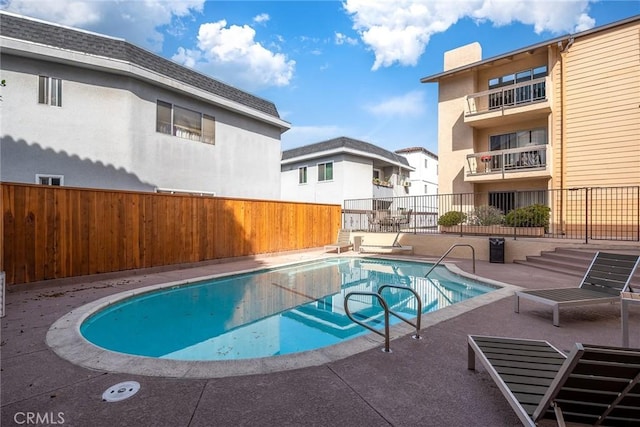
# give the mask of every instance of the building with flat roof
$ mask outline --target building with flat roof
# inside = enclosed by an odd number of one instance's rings
[[[396,150],[395,153],[406,157],[409,163],[415,170],[410,172],[409,181],[410,186],[408,194],[412,196],[427,195],[434,195],[438,194],[438,156],[423,147],[410,147]]]

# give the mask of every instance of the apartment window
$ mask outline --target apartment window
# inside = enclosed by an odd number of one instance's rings
[[[62,95],[62,80],[46,76],[39,76],[38,81],[38,103],[54,106],[61,107]]]
[[[377,169],[373,169],[373,179],[381,179],[382,175],[382,174],[381,170]]]
[[[322,163],[318,164],[318,181],[328,181],[333,180],[333,162],[328,162],[326,163]]]
[[[59,186],[63,185],[64,176],[60,175],[52,175],[40,174],[36,174],[36,183],[42,185]]]
[[[214,117],[203,114],[202,119],[203,132],[202,133],[202,142],[213,145],[215,142],[215,121]]]
[[[182,138],[211,144],[215,144],[215,121],[214,117],[192,110],[157,100],[157,112],[156,131],[162,133],[176,136]]]
[[[547,205],[547,191],[543,190],[533,190],[529,191],[507,192],[489,192],[489,205],[498,208],[505,214],[515,209],[525,207],[536,204]]]
[[[506,150],[525,147],[532,147],[532,151],[524,152],[520,151],[513,153],[506,153],[504,157],[506,165],[527,166],[539,166],[546,165],[546,150],[534,148],[538,146],[547,144],[547,131],[543,128],[538,129],[522,130],[510,133],[490,136],[490,150]],[[503,156],[495,156],[492,160],[492,168],[498,168],[502,167]]]
[[[544,99],[546,95],[545,83],[541,82],[530,85],[521,86],[515,89],[508,89],[511,86],[547,76],[547,66],[543,65],[535,68],[520,71],[502,76],[489,79],[488,84],[489,90],[503,88],[500,93],[494,93],[489,95],[489,109],[501,108],[504,105],[514,105],[520,103],[531,102],[529,101]]]
[[[300,184],[304,184],[307,183],[307,167],[305,166],[306,167],[301,167],[298,169],[299,181]]]
[[[428,159],[424,159],[424,168],[427,169],[428,167]]]
[[[538,129],[523,130],[510,133],[490,136],[490,150],[501,150],[524,147],[532,145],[543,145],[547,144],[547,131],[543,127]]]

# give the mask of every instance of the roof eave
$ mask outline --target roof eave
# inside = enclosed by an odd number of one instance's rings
[[[115,74],[126,75],[179,91],[235,112],[278,127],[282,133],[290,129],[291,124],[279,118],[236,102],[224,97],[207,92],[149,69],[144,68],[132,62],[69,50],[4,36],[0,36],[0,45],[3,53],[18,56],[44,60],[108,72]]]
[[[496,61],[551,45],[554,45],[560,42],[574,38],[583,37],[598,32],[633,22],[640,19],[640,14],[635,16],[621,20],[605,25],[597,27],[574,34],[568,34],[552,39],[499,55],[449,70],[419,79],[421,83],[427,83],[438,82],[441,78],[450,76],[476,68],[483,65],[489,64]]]
[[[362,157],[380,160],[395,166],[397,166],[410,171],[415,171],[415,168],[411,167],[411,166],[386,157],[346,147],[335,147],[337,148],[326,150],[322,150],[299,156],[292,157],[281,161],[282,165],[305,161],[337,154],[353,154]]]

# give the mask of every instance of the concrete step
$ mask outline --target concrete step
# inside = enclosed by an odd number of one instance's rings
[[[584,271],[582,274],[576,270],[568,269],[563,266],[558,266],[548,265],[541,262],[537,263],[534,263],[530,261],[520,260],[514,260],[514,263],[524,265],[548,271],[565,274],[566,275],[580,278],[584,276]]]
[[[570,272],[584,273],[589,265],[589,260],[582,260],[570,258],[566,258],[549,255],[550,256],[545,255],[541,256],[527,256],[526,261],[527,265],[528,265],[545,269],[556,269],[567,270]]]
[[[570,276],[582,278],[586,272],[595,254],[600,249],[596,248],[584,249],[558,248],[553,251],[544,251],[538,256],[527,256],[525,260],[514,260],[515,263],[554,272],[565,274]],[[635,286],[640,286],[640,268],[637,269],[631,282]],[[634,250],[619,250],[603,249],[611,252],[626,253],[638,253]]]

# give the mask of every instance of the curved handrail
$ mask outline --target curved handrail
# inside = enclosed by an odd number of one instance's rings
[[[475,249],[472,245],[468,244],[454,244],[449,248],[431,268],[425,275],[424,277],[427,278],[428,276],[442,261],[454,248],[463,246],[470,247],[472,251],[473,273],[475,274],[476,269],[475,267],[476,263],[475,254]]]
[[[418,303],[416,320],[416,324],[414,324],[409,320],[389,308],[389,312],[401,320],[410,325],[416,327],[416,332],[413,338],[416,339],[421,339],[419,332],[420,330],[422,310],[422,302],[420,297],[416,291],[412,288],[405,286],[396,285],[390,284],[386,284],[379,287],[377,292],[381,295],[382,290],[385,288],[392,288],[411,291],[416,298]]]
[[[385,352],[391,352],[389,346],[389,340],[390,342],[389,333],[389,310],[388,306],[380,294],[374,292],[360,291],[354,291],[347,294],[344,299],[344,306],[345,312],[350,319],[356,323],[375,333],[384,337],[385,339],[385,346],[383,350]],[[372,296],[377,298],[384,310],[385,322],[385,332],[383,333],[368,325],[354,318],[349,310],[348,305],[349,298],[355,295],[368,296]]]

